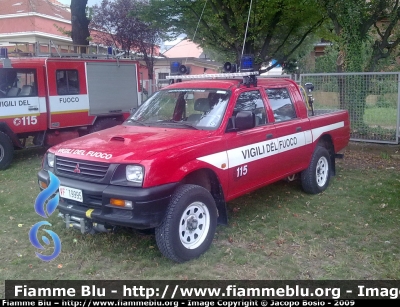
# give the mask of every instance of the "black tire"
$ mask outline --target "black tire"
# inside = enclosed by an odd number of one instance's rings
[[[4,133],[0,131],[0,170],[3,170],[7,168],[11,163],[13,157],[14,147],[10,138]]]
[[[159,249],[164,256],[176,262],[184,262],[198,257],[208,250],[213,240],[217,224],[217,211],[215,201],[209,192],[202,187],[195,185],[187,184],[179,187],[173,195],[162,223],[155,229],[156,241]]]
[[[93,133],[96,132],[109,128],[113,127],[117,125],[121,124],[121,122],[113,118],[103,118],[97,120],[92,127],[89,128],[89,133]]]
[[[314,152],[309,165],[308,168],[301,173],[301,180],[302,186],[305,192],[312,194],[317,194],[323,192],[328,187],[331,175],[331,163],[330,156],[328,151],[325,147],[317,146]]]

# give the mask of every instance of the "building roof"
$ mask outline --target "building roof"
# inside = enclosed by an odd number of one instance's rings
[[[53,18],[64,19],[70,21],[71,19],[71,14],[68,7],[59,2],[55,0],[0,0],[0,17],[5,18],[5,15],[15,15],[34,14],[45,15]]]
[[[203,49],[197,44],[189,40],[186,39],[181,41],[163,53],[165,57],[170,58],[183,58],[185,57],[200,58],[203,53]]]

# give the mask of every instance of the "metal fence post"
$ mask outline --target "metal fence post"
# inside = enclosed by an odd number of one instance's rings
[[[398,144],[400,141],[400,73],[398,73],[397,75],[398,93],[397,99],[398,97],[397,106],[397,110],[398,112],[397,116],[397,120],[396,139]]]

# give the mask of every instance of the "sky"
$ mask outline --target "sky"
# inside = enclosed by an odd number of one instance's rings
[[[101,2],[101,0],[88,0],[88,6],[92,6],[96,4],[100,4]],[[71,1],[69,0],[57,0],[60,2],[67,5],[70,5]]]

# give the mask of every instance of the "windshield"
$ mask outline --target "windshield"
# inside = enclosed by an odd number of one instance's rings
[[[170,125],[179,128],[187,128],[197,129],[214,130],[218,128],[222,120],[230,96],[230,92],[226,90],[210,89],[173,89],[169,90],[162,90],[156,93],[152,96],[132,115],[127,119],[126,123],[134,125],[137,124],[149,126],[166,125]]]

